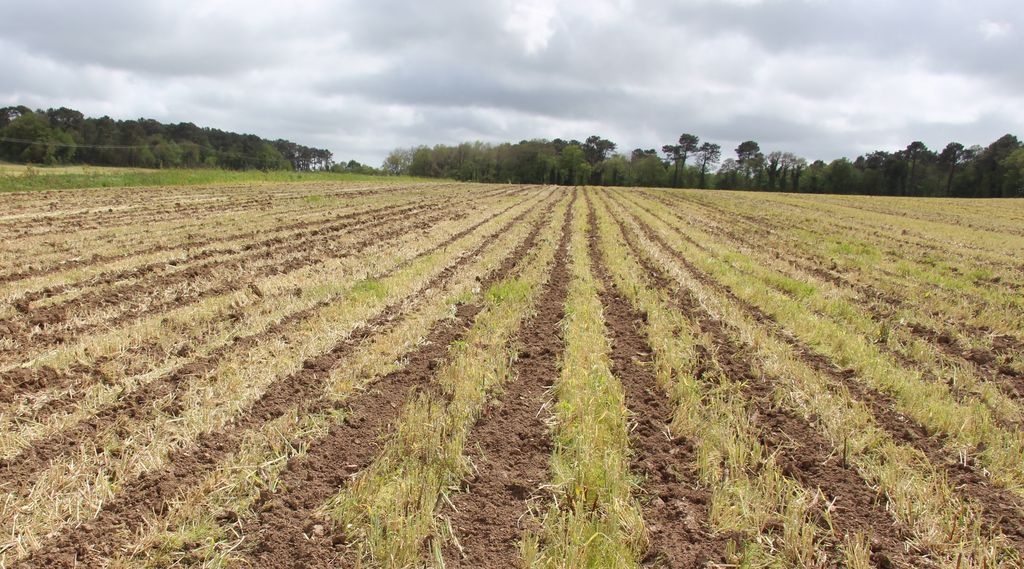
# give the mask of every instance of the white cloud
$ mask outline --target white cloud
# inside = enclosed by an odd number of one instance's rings
[[[1014,27],[1009,22],[1001,21],[984,20],[979,23],[978,29],[985,38],[990,40],[1000,38],[1009,35]]]
[[[555,33],[555,27],[556,7],[553,0],[512,0],[510,4],[510,11],[504,26],[507,31],[517,36],[521,41],[527,54],[533,54],[546,49],[551,38]]]
[[[313,0],[259,4],[239,0],[142,2],[106,0],[77,4],[54,0],[2,1],[4,18],[0,20],[0,103],[75,107],[90,115],[182,121],[330,148],[338,158],[378,163],[393,146],[542,137],[582,138],[597,133],[615,140],[621,149],[660,147],[686,131],[729,147],[753,137],[767,150],[790,150],[814,159],[853,156],[867,149],[896,147],[918,138],[935,147],[952,140],[985,144],[1008,132],[1024,133],[1024,74],[1010,54],[1024,50],[1017,0],[977,0],[970,4],[924,0],[728,0],[538,0],[490,2],[448,0],[426,3],[392,0],[372,2]]]

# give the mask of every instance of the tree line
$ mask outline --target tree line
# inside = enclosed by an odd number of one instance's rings
[[[270,141],[251,134],[241,134],[197,126],[191,123],[165,124],[151,119],[115,120],[108,117],[88,118],[75,109],[63,108],[33,111],[25,106],[0,107],[0,159],[14,162],[50,165],[65,164],[80,164],[148,168],[207,168],[314,171],[331,169],[334,165],[332,153],[328,150],[309,147],[281,139]]]
[[[742,142],[725,158],[720,144],[700,140],[697,135],[684,133],[674,143],[663,145],[660,153],[655,149],[636,148],[628,153],[616,152],[617,144],[600,136],[593,135],[584,140],[524,140],[517,143],[490,144],[481,142],[402,148],[392,151],[381,166],[385,174],[448,178],[466,181],[541,184],[638,186],[649,187],[686,187],[815,193],[907,196],[1024,197],[1024,144],[1009,133],[986,147],[951,142],[940,150],[932,150],[918,140],[899,151],[872,151],[853,160],[839,158],[827,163],[821,160],[809,161],[790,152],[773,151],[765,154],[756,140]]]

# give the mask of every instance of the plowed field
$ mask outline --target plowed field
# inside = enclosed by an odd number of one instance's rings
[[[0,567],[852,567],[1020,567],[1024,562],[1024,202],[879,198],[659,190],[439,184],[336,183],[64,191],[0,195]]]

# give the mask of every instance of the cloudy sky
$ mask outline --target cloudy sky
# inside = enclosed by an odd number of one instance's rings
[[[329,148],[338,160],[353,158],[376,165],[392,147],[426,144],[604,135],[624,149],[658,147],[689,131],[730,149],[744,139],[758,140],[764,150],[789,150],[813,159],[855,155],[876,148],[896,149],[917,138],[938,149],[950,140],[983,145],[1008,132],[1024,136],[1024,19],[1019,0],[453,0],[415,1],[295,0],[274,3],[249,0],[91,0],[0,0],[0,105],[70,106],[90,115],[182,121]]]

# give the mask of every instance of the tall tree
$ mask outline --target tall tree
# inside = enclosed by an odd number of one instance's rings
[[[679,136],[678,144],[672,145],[665,145],[662,149],[666,155],[675,165],[672,182],[672,187],[678,187],[678,182],[680,170],[685,168],[685,164],[689,155],[697,151],[699,147],[699,138],[695,135],[685,133]]]
[[[742,164],[756,157],[757,154],[760,153],[760,147],[758,143],[749,139],[748,141],[743,142],[734,150],[737,155],[737,161]]]
[[[914,141],[905,149],[905,155],[910,162],[909,184],[908,191],[910,195],[917,195],[917,167],[922,155],[928,151],[927,147],[922,141]]]
[[[613,142],[596,135],[591,135],[581,146],[586,160],[591,166],[595,166],[606,159],[615,150],[617,145]]]
[[[783,181],[781,190],[785,192],[785,173],[788,171],[792,179],[791,188],[791,192],[799,192],[799,187],[801,174],[807,165],[807,160],[792,153],[787,152],[782,155],[783,171]]]
[[[964,157],[965,151],[964,145],[956,142],[950,142],[939,155],[939,162],[947,168],[946,185],[946,196],[952,195],[952,184],[957,167],[962,161]]]
[[[780,176],[784,172],[783,159],[783,152],[775,151],[769,154],[766,158],[766,171],[768,178],[768,182],[767,191],[775,191],[776,184]]]
[[[704,142],[697,151],[697,155],[700,162],[700,188],[706,188],[706,177],[707,171],[717,163],[721,156],[721,149],[720,145],[708,142]]]

